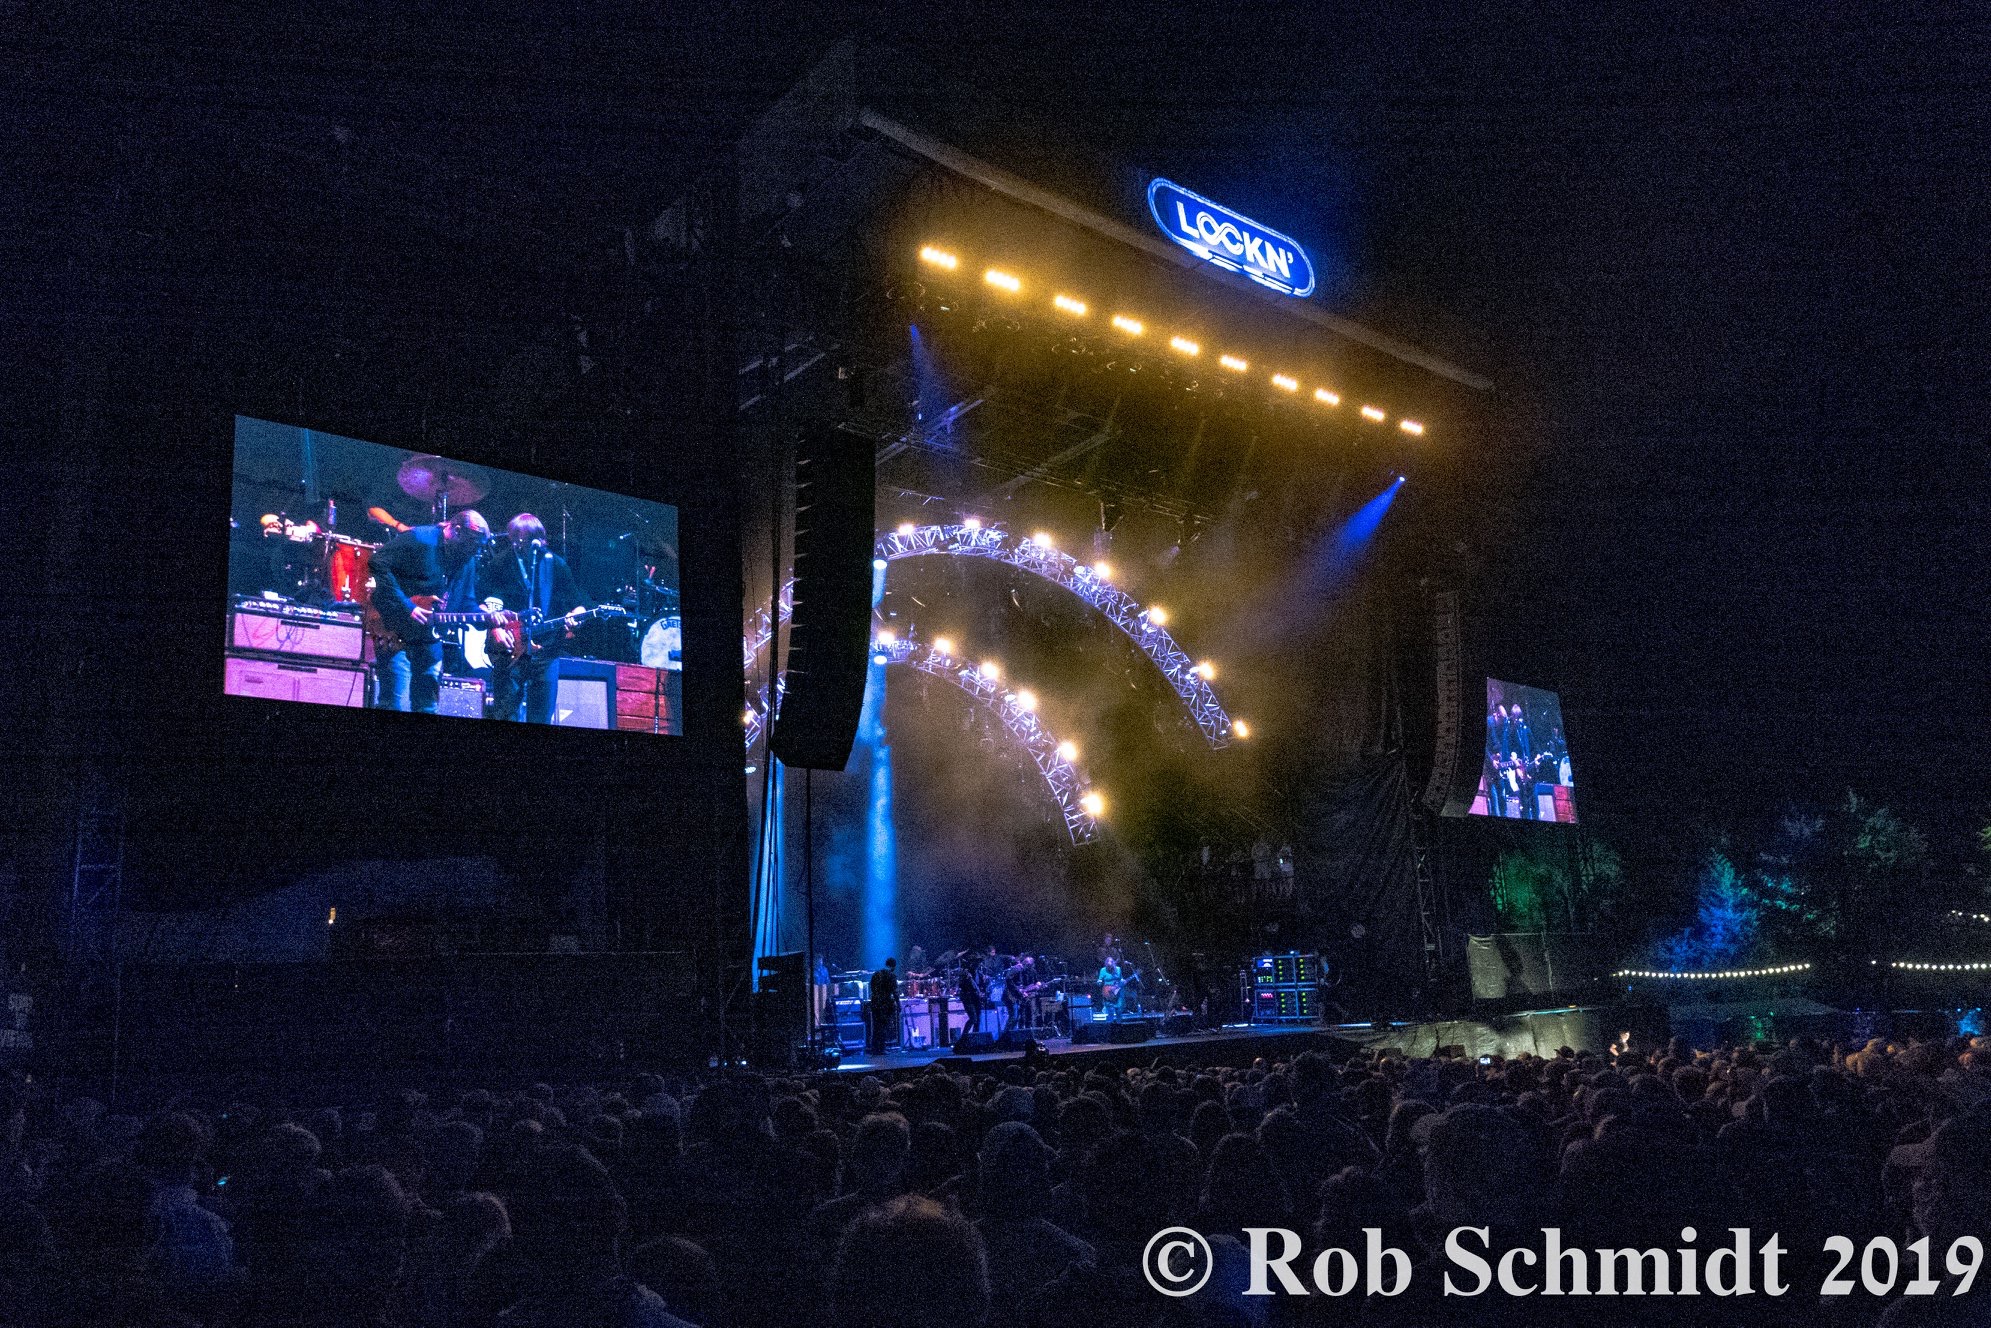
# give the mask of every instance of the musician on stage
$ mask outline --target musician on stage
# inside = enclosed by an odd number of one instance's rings
[[[1481,781],[1488,801],[1487,814],[1496,817],[1505,816],[1506,791],[1502,781],[1502,772],[1507,750],[1507,714],[1505,706],[1497,704],[1490,707],[1487,717],[1487,737]]]
[[[972,1033],[981,1031],[982,1018],[987,1004],[987,989],[980,969],[978,957],[973,951],[963,953],[957,984],[957,993],[962,1005],[965,1017],[964,1032]]]
[[[549,547],[543,523],[532,513],[520,513],[507,524],[503,548],[495,554],[484,593],[501,598],[506,609],[520,615],[521,631],[586,609],[566,560]],[[517,660],[507,651],[492,651],[494,719],[551,724],[557,691],[558,663],[570,633],[562,630]]]
[[[1117,956],[1108,950],[1104,955],[1098,975],[1100,1009],[1117,1011],[1122,979],[1122,972]]]
[[[463,509],[443,523],[412,527],[394,536],[371,557],[370,570],[374,583],[370,601],[399,644],[378,654],[375,706],[407,712],[436,713],[442,672],[442,646],[428,626],[433,610],[414,604],[412,595],[444,595],[450,611],[470,611],[477,605],[477,554],[492,536],[487,520],[475,509]]]
[[[1003,1026],[1007,1027],[1015,1024],[1024,995],[1025,986],[1034,980],[1034,958],[1028,955],[1018,956],[1003,972],[1004,984],[1002,999],[1004,1013]]]
[[[883,967],[872,974],[868,988],[870,1023],[866,1052],[875,1055],[884,1053],[890,1030],[896,1025],[899,1018],[898,984],[895,958],[888,956]]]

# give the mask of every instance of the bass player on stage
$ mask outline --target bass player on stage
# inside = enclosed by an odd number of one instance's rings
[[[567,561],[549,547],[543,523],[532,513],[519,513],[506,526],[505,550],[495,557],[485,592],[498,597],[529,626],[567,616],[570,621],[586,611]],[[522,718],[531,723],[552,723],[558,680],[558,662],[568,634],[563,632],[515,660],[508,651],[493,651],[493,717],[504,721]]]

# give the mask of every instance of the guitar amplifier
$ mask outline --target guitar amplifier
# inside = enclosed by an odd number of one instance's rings
[[[1320,1015],[1317,991],[1309,986],[1288,988],[1262,989],[1255,992],[1251,1019],[1253,1023],[1308,1023],[1316,1021]]]
[[[866,1037],[864,1003],[858,999],[839,998],[834,1001],[834,1026],[837,1043],[845,1052],[860,1051],[864,1048]]]
[[[617,685],[617,664],[585,657],[564,657],[557,662],[556,693],[553,723],[564,726],[607,730],[614,726]]]
[[[485,682],[477,677],[444,674],[440,680],[437,711],[439,715],[480,719],[485,718]]]
[[[229,649],[304,656],[314,658],[358,661],[365,658],[366,636],[359,614],[246,598],[237,601],[230,620]]]
[[[225,658],[224,690],[227,695],[358,708],[367,704],[367,670],[364,666],[333,663],[315,663],[251,656],[230,651]]]

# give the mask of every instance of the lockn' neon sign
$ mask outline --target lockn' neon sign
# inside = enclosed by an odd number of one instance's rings
[[[1152,217],[1171,240],[1217,266],[1241,274],[1284,294],[1307,297],[1315,287],[1314,271],[1306,252],[1291,238],[1167,180],[1156,177],[1147,190]]]

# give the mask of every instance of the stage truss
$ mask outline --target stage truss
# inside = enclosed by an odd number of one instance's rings
[[[1060,753],[1060,740],[1046,729],[1032,708],[994,678],[985,676],[977,666],[935,650],[924,643],[897,640],[872,644],[872,659],[891,665],[903,665],[953,684],[997,717],[1010,737],[1027,752],[1058,807],[1065,827],[1074,845],[1092,842],[1099,834],[1098,820],[1083,805],[1092,785],[1076,761]],[[769,703],[768,686],[761,681],[745,714],[747,745],[750,753],[764,732]]]
[[[897,639],[873,644],[873,659],[906,666],[953,684],[998,718],[1008,735],[1029,754],[1058,807],[1073,844],[1089,843],[1098,836],[1098,821],[1083,805],[1091,785],[1076,761],[1060,753],[1060,741],[1046,729],[1033,708],[1016,693],[1004,687],[998,678],[988,676],[975,664],[941,652],[923,643]]]
[[[1162,675],[1212,749],[1226,748],[1234,737],[1234,724],[1199,668],[1149,610],[1078,559],[1028,538],[1018,538],[995,526],[952,524],[921,526],[878,535],[873,558],[886,563],[919,556],[971,557],[1004,563],[1057,585],[1102,615],[1133,642]],[[767,685],[758,680],[760,658],[773,641],[776,625],[765,607],[757,609],[744,641],[745,669],[756,699],[744,716],[749,750],[760,740],[768,705]],[[792,611],[793,581],[784,584],[779,601],[780,620],[787,621]]]

